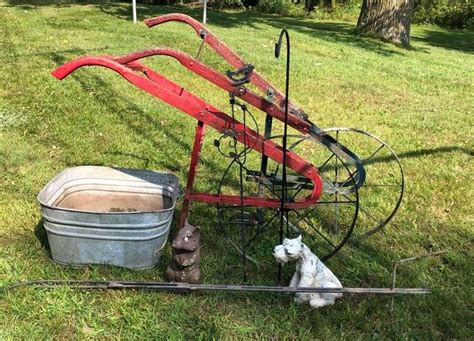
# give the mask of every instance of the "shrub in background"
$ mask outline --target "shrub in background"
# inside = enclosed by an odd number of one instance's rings
[[[413,21],[419,23],[429,23],[436,24],[440,26],[455,28],[466,28],[470,29],[474,28],[474,2],[471,0],[418,0],[415,6],[413,17]]]
[[[300,15],[304,14],[304,7],[301,5],[293,3],[291,0],[259,0],[256,7],[258,11],[262,13],[284,15]]]
[[[233,9],[256,8],[260,13],[296,16],[303,16],[308,15],[313,18],[319,19],[352,21],[356,21],[361,9],[362,0],[208,0],[209,6],[218,9]],[[474,29],[474,0],[415,0],[415,4],[412,22],[417,23],[430,23],[445,27],[458,28]],[[137,0],[143,3],[164,4],[162,5],[175,3],[184,4],[195,4],[200,0]],[[57,0],[60,1],[81,1],[79,0]]]
[[[209,2],[209,6],[214,8],[223,9],[243,9],[247,7],[243,1],[239,0],[215,0]]]
[[[329,20],[356,21],[360,12],[362,1],[360,0],[339,0],[333,2],[332,6],[328,7],[320,3],[320,5],[316,6],[312,12],[310,12],[310,18]]]

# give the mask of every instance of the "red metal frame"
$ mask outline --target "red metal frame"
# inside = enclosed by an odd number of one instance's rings
[[[67,63],[54,70],[51,75],[59,79],[63,79],[78,68],[85,66],[101,66],[115,71],[131,83],[155,97],[177,108],[198,120],[192,153],[180,224],[183,225],[188,213],[190,201],[195,201],[276,208],[281,208],[280,199],[257,197],[244,197],[242,201],[240,196],[194,192],[193,187],[206,124],[220,132],[232,130],[238,141],[279,163],[283,163],[283,151],[281,147],[223,112],[212,106],[175,83],[139,62],[143,58],[159,55],[174,57],[186,68],[226,91],[230,92],[253,106],[282,121],[284,120],[284,112],[281,106],[272,103],[241,85],[236,85],[229,79],[185,53],[168,48],[153,48],[117,57],[109,56],[83,57]],[[214,50],[224,57],[233,67],[241,67],[246,63],[198,22],[187,16],[180,14],[170,14],[144,21],[150,27],[168,21],[182,21],[192,26]],[[291,151],[287,151],[286,159],[287,166],[311,181],[314,186],[309,196],[298,201],[284,204],[286,209],[299,209],[311,206],[316,203],[322,191],[322,182],[315,167]],[[288,116],[288,124],[302,133],[308,133],[312,124],[294,113],[297,107],[293,106],[293,113]],[[249,80],[262,90],[273,89],[277,99],[282,100],[282,94],[253,70]]]
[[[122,64],[128,64],[143,58],[160,55],[172,57],[181,63],[184,67],[207,80],[217,86],[227,91],[244,100],[253,106],[284,122],[284,110],[280,107],[260,96],[243,86],[235,86],[230,79],[214,70],[186,53],[169,48],[163,47],[140,50],[139,51],[122,56],[113,59]],[[288,124],[292,127],[303,133],[308,133],[312,125],[310,122],[301,119],[300,117],[290,113],[288,120]],[[267,88],[272,87],[266,80]]]
[[[144,20],[144,23],[150,28],[164,23],[173,21],[185,23],[192,27],[196,32],[212,49],[226,60],[229,64],[238,69],[246,65],[245,61],[224,43],[217,38],[211,31],[206,28],[203,24],[189,16],[179,13],[173,13]],[[254,71],[250,77],[250,81],[258,88],[262,91],[266,92],[271,88],[273,91],[273,96],[279,105],[283,108],[285,98],[284,94],[277,89],[269,82],[262,77],[258,72]],[[299,108],[290,101],[289,102],[289,112],[297,112],[304,113],[302,109]]]
[[[190,200],[189,196],[193,194],[192,192],[195,178],[197,165],[200,155],[203,140],[205,132],[205,126],[202,121],[198,121],[198,123],[196,127],[196,131],[191,160],[189,169],[187,182],[183,204],[181,212],[180,223],[180,227],[184,227],[189,211],[189,206]]]

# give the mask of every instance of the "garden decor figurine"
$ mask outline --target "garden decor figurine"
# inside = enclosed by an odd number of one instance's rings
[[[294,288],[301,287],[336,288],[343,288],[337,277],[324,264],[301,240],[301,235],[294,239],[284,239],[282,244],[275,247],[273,253],[274,257],[279,263],[283,264],[293,260],[297,260],[296,271],[291,280],[289,286]],[[295,302],[300,303],[308,301],[313,308],[323,307],[322,306],[334,304],[336,298],[342,297],[342,293],[297,293],[295,297]]]
[[[184,226],[179,231],[172,243],[172,259],[166,270],[166,275],[169,280],[175,282],[198,283],[200,279],[200,230],[192,225],[186,220]]]

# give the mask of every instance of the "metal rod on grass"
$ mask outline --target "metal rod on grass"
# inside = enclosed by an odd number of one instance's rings
[[[397,268],[398,270],[399,265],[416,260],[428,257],[441,255],[447,252],[446,250],[442,251],[441,251],[429,253],[417,256],[407,258],[399,260],[400,261],[395,262],[392,274],[392,290],[395,290],[397,273]],[[394,299],[392,296],[391,307],[391,311],[393,311],[394,303]]]
[[[0,288],[0,293],[28,286],[44,288],[53,288],[63,286],[67,286],[77,289],[127,289],[131,290],[136,289],[158,291],[184,292],[205,291],[247,292],[264,292],[287,293],[335,293],[358,294],[382,294],[386,295],[407,294],[427,294],[431,293],[431,289],[421,288],[325,288],[303,287],[265,286],[231,285],[205,284],[172,283],[162,282],[149,282],[123,281],[119,280],[115,281],[62,280],[34,280],[30,281],[20,282]]]

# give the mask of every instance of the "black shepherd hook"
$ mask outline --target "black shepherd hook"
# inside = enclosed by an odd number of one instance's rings
[[[282,178],[281,209],[280,207],[281,216],[280,217],[280,229],[279,233],[280,245],[283,241],[284,221],[286,221],[286,227],[288,231],[288,211],[284,209],[284,207],[287,197],[287,178],[286,169],[287,147],[287,132],[288,110],[289,86],[290,57],[290,43],[289,34],[286,29],[282,29],[277,43],[275,43],[275,57],[279,58],[281,50],[283,35],[285,35],[286,39],[286,43],[287,51],[286,55],[287,59],[286,64],[286,72],[285,95],[285,115],[284,120],[283,145],[283,155]],[[282,267],[279,263],[278,276],[278,282],[281,282]]]

